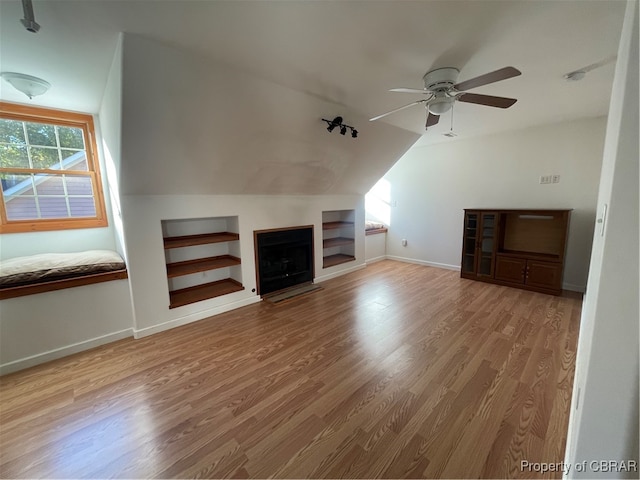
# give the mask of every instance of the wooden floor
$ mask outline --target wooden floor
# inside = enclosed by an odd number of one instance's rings
[[[263,302],[139,340],[128,339],[1,378],[0,477],[71,478],[115,477],[392,478],[536,477],[536,473],[520,471],[521,461],[554,463],[563,461],[581,304],[579,299],[552,296],[461,279],[456,272],[385,260],[351,274],[322,283],[324,290],[275,305]]]

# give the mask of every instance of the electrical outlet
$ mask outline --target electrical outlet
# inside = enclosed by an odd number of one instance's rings
[[[559,183],[560,179],[560,175],[553,175],[552,178],[552,183]]]
[[[406,239],[402,239],[401,242],[402,246],[406,246],[405,247],[407,246],[407,241]]]
[[[543,175],[545,176],[540,176],[539,181],[540,184],[548,184],[552,183],[552,176],[550,175]]]

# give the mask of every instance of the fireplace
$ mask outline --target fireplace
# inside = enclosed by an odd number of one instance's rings
[[[258,231],[254,232],[255,236],[256,260],[258,283],[258,294],[263,295],[297,285],[312,282],[314,277],[313,264],[313,226],[292,227],[293,228]]]

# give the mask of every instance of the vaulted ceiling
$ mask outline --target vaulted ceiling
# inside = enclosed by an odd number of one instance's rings
[[[446,66],[458,67],[461,81],[509,65],[523,71],[521,76],[479,88],[473,92],[517,98],[518,102],[508,110],[457,103],[452,124],[459,137],[469,137],[531,126],[606,114],[614,68],[613,61],[592,71],[580,82],[567,82],[562,75],[616,55],[625,4],[623,0],[507,1],[199,1],[33,0],[36,19],[43,27],[37,35],[27,32],[19,22],[23,9],[20,0],[0,1],[0,64],[2,71],[15,71],[45,78],[54,86],[47,94],[33,100],[35,104],[92,112],[99,110],[119,31],[153,41],[261,82],[268,82],[304,95],[300,108],[317,99],[319,110],[308,112],[323,128],[320,116],[347,113],[361,124],[371,117],[419,99],[420,95],[388,92],[393,87],[423,88],[422,77],[429,69]],[[410,144],[421,134],[420,145],[451,140],[442,135],[451,129],[450,113],[443,116],[439,125],[424,132],[425,109],[417,105],[375,122],[388,132],[407,132],[397,144]],[[0,95],[3,100],[25,102],[26,98],[2,81]],[[198,96],[226,95],[213,84],[209,92],[190,92]],[[246,108],[240,89],[233,93],[238,108]],[[246,102],[255,102],[254,92],[246,91]],[[365,132],[369,125],[355,125]],[[296,105],[283,105],[284,112]]]

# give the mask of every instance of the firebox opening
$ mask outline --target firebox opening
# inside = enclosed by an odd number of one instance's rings
[[[313,264],[313,226],[299,227],[255,232],[256,246],[258,284],[259,288],[258,293],[263,295],[304,283],[312,282],[314,277]]]

